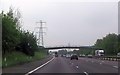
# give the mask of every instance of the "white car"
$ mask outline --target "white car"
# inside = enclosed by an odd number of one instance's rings
[[[66,57],[69,58],[72,56],[69,54],[67,54]]]
[[[118,54],[117,52],[117,57],[120,57],[120,51]]]
[[[90,54],[89,53],[88,58],[92,58],[94,56]]]
[[[81,54],[78,56],[82,57],[85,57],[85,54]]]

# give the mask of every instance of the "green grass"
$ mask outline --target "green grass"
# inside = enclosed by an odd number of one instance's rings
[[[34,57],[28,56],[21,52],[13,52],[9,54],[6,55],[4,59],[2,59],[2,67],[7,67],[12,66],[18,64],[22,64],[27,62],[39,60],[45,57],[46,56],[45,53],[38,51],[39,52],[35,52],[35,56]]]
[[[38,51],[39,52],[35,52],[35,56],[33,58],[34,60],[38,60],[46,57],[46,54],[43,53]]]
[[[0,69],[2,66],[2,57],[0,57]]]

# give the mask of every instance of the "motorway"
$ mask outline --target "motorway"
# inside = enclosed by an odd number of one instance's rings
[[[32,74],[37,73],[85,73],[83,74],[87,75],[91,73],[112,73],[110,74],[114,73],[118,73],[118,62],[114,61],[109,61],[96,59],[88,58],[79,58],[79,60],[70,60],[70,58],[62,57],[54,57],[52,61],[49,62],[49,63],[42,67],[38,69],[31,73],[34,73]]]
[[[83,57],[79,57],[79,59],[77,60],[70,60],[70,58],[62,57],[58,56],[60,57],[53,57],[51,56],[45,59],[33,62],[27,63],[26,64],[13,66],[14,67],[3,68],[2,72],[6,75],[7,72],[8,75],[12,74],[11,75],[15,74],[15,75],[19,74],[18,75],[21,73],[21,75],[25,75],[44,74],[44,73],[46,74],[50,74],[52,75],[58,73],[62,73],[61,75],[64,73],[64,74],[68,73],[69,75],[75,73],[73,74],[84,75],[99,75],[97,74],[102,75],[118,75],[118,63],[117,61],[113,61],[103,60],[91,58]]]

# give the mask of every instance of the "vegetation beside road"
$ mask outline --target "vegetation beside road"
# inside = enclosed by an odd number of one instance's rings
[[[2,67],[10,66],[13,65],[27,62],[37,60],[43,58],[47,55],[47,53],[44,49],[44,47],[38,45],[37,42],[38,41],[36,37],[35,37],[33,32],[27,31],[25,31],[25,30],[21,28],[21,15],[19,11],[18,10],[14,10],[11,8],[10,7],[9,12],[5,13],[4,12],[3,10],[1,14],[0,12],[0,14],[2,17]]]
[[[75,50],[68,52],[66,51],[68,50],[63,50],[59,51],[59,53],[66,54],[70,54],[85,55],[93,55],[94,57],[95,53],[95,50],[103,49],[105,53],[103,54],[106,56],[110,56],[115,57],[118,55],[116,54],[120,52],[120,34],[110,33],[112,34],[107,34],[106,36],[101,39],[97,39],[95,43],[93,44],[95,45],[89,46],[85,47],[87,48],[80,48],[80,50]]]
[[[110,34],[108,34],[104,37],[101,39],[97,39],[94,45],[92,46],[91,47],[99,49],[101,49],[105,50],[105,56],[116,56],[119,51],[120,53],[120,34],[118,35],[114,33]],[[81,49],[79,52],[79,53],[87,55],[89,54],[94,55],[95,53],[94,49],[95,51],[95,49],[90,48],[92,49],[88,48],[85,48],[87,49]]]
[[[2,67],[2,57],[0,57],[0,67]]]
[[[119,35],[112,33],[114,34],[109,34],[101,39],[97,39],[97,40],[94,46],[98,48],[104,49],[105,51],[105,55],[110,56],[118,55],[117,54],[119,51],[120,53],[120,46],[119,42],[120,44],[119,38],[120,40],[119,36],[120,38],[120,33]]]
[[[38,51],[34,53],[36,54],[32,57],[33,56],[29,56],[21,52],[13,51],[15,52],[10,52],[12,53],[5,55],[7,56],[3,59],[2,64],[3,62],[2,67],[5,68],[3,67],[7,67],[11,66],[25,63],[33,61],[40,60],[46,57],[47,56],[45,52]]]

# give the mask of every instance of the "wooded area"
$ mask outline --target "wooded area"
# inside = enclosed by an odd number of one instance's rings
[[[105,37],[104,37],[101,39],[97,39],[97,40],[94,46],[98,48],[104,49],[105,50],[105,54],[108,55],[117,55],[118,52],[120,52],[120,42],[119,38],[120,40],[120,35],[115,34],[113,33],[114,34],[109,34]]]
[[[2,16],[2,52],[3,58],[5,54],[15,51],[19,51],[25,53],[27,55],[34,56],[34,52],[38,50],[37,40],[35,36],[33,35],[34,34],[28,31],[22,30],[20,26],[21,23],[20,22],[21,15],[19,11],[16,10],[16,11],[10,8],[9,12],[7,13],[2,12],[1,14]]]

